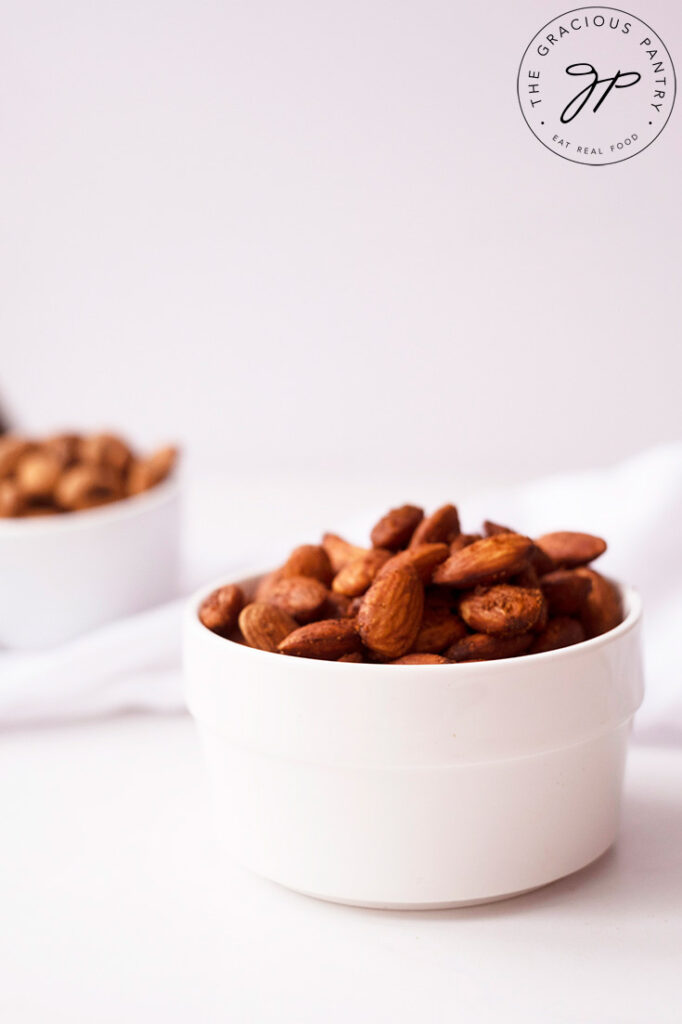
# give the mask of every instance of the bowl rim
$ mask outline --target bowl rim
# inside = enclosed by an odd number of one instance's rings
[[[104,525],[108,522],[132,518],[155,506],[163,504],[177,494],[180,489],[180,474],[176,469],[165,479],[148,490],[136,495],[131,495],[97,507],[59,514],[31,517],[0,517],[0,541],[7,537],[55,534]]]
[[[578,656],[589,651],[595,652],[635,629],[641,620],[643,611],[642,599],[637,589],[610,577],[606,577],[618,587],[627,612],[622,621],[615,627],[600,635],[569,646],[550,651],[485,661],[451,662],[441,665],[406,665],[398,666],[405,672],[419,673],[422,677],[419,685],[423,685],[424,669],[437,670],[442,674],[445,670],[462,669],[466,668],[475,673],[504,672],[510,664],[522,666],[526,664],[541,665],[549,662]],[[226,585],[248,583],[271,571],[271,567],[258,567],[240,575],[239,579],[225,580],[224,575],[194,592],[186,603],[184,618],[185,629],[210,644],[226,644],[225,656],[229,656],[230,651],[249,652],[248,656],[273,658],[282,656],[240,644],[214,633],[200,621],[198,614],[200,605],[213,590]],[[364,670],[368,668],[378,671],[395,670],[397,666],[387,663],[364,662],[356,664],[328,660],[299,657],[288,657],[287,666],[292,662],[307,666],[302,671],[320,670],[320,666],[333,666],[332,671]],[[434,671],[434,678],[438,678],[438,673]]]

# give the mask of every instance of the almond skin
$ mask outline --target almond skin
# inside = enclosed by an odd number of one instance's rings
[[[578,568],[578,574],[590,580],[591,588],[580,616],[587,638],[592,638],[608,631],[618,625],[622,620],[623,616],[621,599],[618,589],[607,579],[595,571],[587,568]]]
[[[467,635],[467,629],[461,618],[452,612],[451,603],[445,596],[429,594],[426,598],[423,615],[418,634],[412,648],[413,653],[439,654],[456,641]]]
[[[532,627],[532,632],[537,635],[543,632],[547,626],[549,619],[549,613],[546,600],[543,600],[541,612],[537,620]]]
[[[409,548],[394,555],[380,570],[377,574],[377,578],[384,576],[398,568],[410,566],[416,571],[422,582],[426,583],[430,581],[434,569],[449,556],[449,547],[443,543],[424,543]]]
[[[284,610],[273,605],[255,602],[245,606],[239,616],[239,626],[246,643],[250,646],[267,652],[277,652],[279,644],[292,632],[298,629],[298,623]]]
[[[475,592],[462,598],[459,609],[462,619],[472,630],[500,637],[507,637],[522,634],[533,628],[543,612],[544,600],[542,593],[539,589],[531,589],[505,584],[501,584],[479,592]]]
[[[80,461],[94,465],[105,465],[109,466],[119,473],[126,473],[133,460],[133,454],[128,444],[119,437],[111,434],[101,433],[103,434],[91,435],[78,439],[78,456]]]
[[[410,650],[416,638],[422,618],[424,603],[423,585],[414,569],[408,565],[390,573],[374,582],[363,599],[358,615],[358,627],[363,643],[374,653],[388,660],[399,658]]]
[[[372,530],[370,536],[374,548],[384,548],[395,551],[405,547],[410,540],[416,528],[423,518],[423,509],[407,504],[391,510],[378,521]]]
[[[21,458],[33,449],[32,443],[25,439],[12,435],[0,436],[0,478],[13,474]]]
[[[13,479],[0,479],[0,518],[18,516],[25,513],[27,504],[24,496]]]
[[[539,588],[539,577],[533,565],[529,564],[519,573],[514,576],[511,581],[518,586],[534,589]]]
[[[280,576],[271,583],[262,599],[267,603],[280,607],[302,624],[310,622],[319,616],[327,597],[327,590],[320,581],[309,577],[299,576],[284,577]]]
[[[483,524],[484,531],[486,536],[491,536],[503,533],[511,533],[516,532],[505,526],[486,519]]]
[[[410,653],[392,661],[391,664],[398,665],[416,665],[439,664],[449,664],[448,659],[436,654],[426,653]]]
[[[23,495],[30,499],[42,499],[51,497],[58,481],[62,470],[61,464],[57,457],[48,452],[37,450],[26,454],[20,459],[16,468],[16,482]]]
[[[579,614],[583,607],[591,590],[592,582],[588,576],[580,574],[575,570],[560,569],[545,575],[542,579],[540,584],[548,605],[550,616],[570,616]]]
[[[239,586],[233,584],[221,587],[211,593],[204,601],[199,610],[199,620],[210,630],[224,637],[228,637],[237,625],[239,614],[244,606],[245,601],[243,592]]]
[[[529,649],[529,653],[541,653],[562,648],[582,642],[586,638],[583,626],[575,619],[565,616],[560,616],[550,620],[543,632],[538,635]]]
[[[257,584],[255,592],[255,601],[267,603],[269,594],[277,582],[283,578],[282,569],[276,569],[264,575]]]
[[[373,581],[379,571],[391,558],[391,552],[382,548],[375,548],[348,562],[335,576],[332,585],[333,591],[352,598],[364,594]]]
[[[332,619],[353,618],[356,613],[352,606],[352,600],[344,595],[338,594],[332,591],[328,591],[324,606],[321,610],[320,619]]]
[[[555,564],[548,554],[541,549],[535,542],[529,556],[529,560],[530,566],[534,569],[538,576],[543,576],[555,569]]]
[[[326,586],[330,585],[333,575],[333,571],[328,554],[321,545],[304,544],[294,549],[280,571],[284,577],[301,576],[317,579]]]
[[[327,660],[337,660],[344,656],[360,652],[361,644],[354,622],[346,619],[330,619],[317,621],[301,627],[290,633],[278,646],[281,653],[300,657]]]
[[[344,663],[364,663],[364,658],[360,652],[354,652],[342,656],[335,660],[339,662]]]
[[[533,634],[524,634],[512,637],[503,638],[481,633],[474,633],[454,643],[444,652],[444,656],[452,662],[461,662],[495,660],[514,657],[527,651],[534,639]]]
[[[363,554],[367,549],[359,547],[350,543],[337,535],[329,533],[324,533],[322,540],[322,546],[327,554],[331,564],[334,576],[351,560]]]
[[[572,568],[584,565],[594,560],[606,551],[607,545],[603,538],[584,533],[565,531],[552,532],[537,539],[537,545],[552,561],[557,568]]]
[[[421,544],[430,543],[441,543],[450,544],[460,533],[460,523],[457,509],[454,505],[445,504],[419,523],[410,541],[410,548]]]
[[[494,583],[506,579],[524,569],[528,561],[528,556],[533,545],[531,540],[518,534],[509,533],[496,535],[482,539],[454,553],[435,570],[432,578],[434,583],[446,584],[460,588],[467,588],[480,584]]]
[[[483,539],[481,534],[477,533],[472,534],[460,534],[450,543],[450,552],[453,554],[457,552],[479,540]]]

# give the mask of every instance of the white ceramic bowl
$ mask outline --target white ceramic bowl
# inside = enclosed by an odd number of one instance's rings
[[[199,603],[214,587],[207,587],[189,603],[184,638],[187,702],[198,726],[208,764],[218,831],[237,860],[260,874],[303,893],[343,903],[390,908],[441,908],[494,900],[535,888],[582,868],[606,851],[616,838],[628,735],[643,693],[640,641],[641,601],[634,591],[623,588],[626,619],[610,633],[563,650],[499,661],[437,666],[401,666],[324,662],[263,653],[212,634],[197,618]],[[250,592],[256,578],[241,583]]]
[[[180,546],[180,493],[177,479],[172,477],[147,492],[95,509],[66,514],[24,519],[0,519],[0,646],[19,648],[40,648],[60,643],[114,619],[134,613],[177,595]]]

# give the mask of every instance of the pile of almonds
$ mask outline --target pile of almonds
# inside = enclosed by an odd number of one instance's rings
[[[112,434],[81,435],[66,433],[38,441],[12,435],[0,436],[0,517],[27,517],[76,511],[95,507],[146,491],[167,477],[175,464],[177,453],[176,448],[166,447],[148,457],[139,457],[122,438]]]
[[[623,619],[619,592],[611,582],[587,566],[607,549],[605,541],[589,534],[561,531],[533,539],[486,520],[483,534],[462,534],[457,509],[448,503],[425,518],[422,509],[408,504],[387,512],[371,530],[371,548],[358,547],[333,534],[325,534],[321,544],[296,547],[284,565],[261,580],[250,603],[238,585],[226,585],[213,592],[202,604],[198,617],[206,627],[219,635],[261,650],[302,657],[350,662],[387,662],[393,664],[436,664],[490,660],[556,650],[599,635],[615,627]]]

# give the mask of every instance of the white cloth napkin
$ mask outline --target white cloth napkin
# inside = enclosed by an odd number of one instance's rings
[[[682,743],[682,689],[679,652],[682,617],[682,443],[651,450],[610,468],[548,477],[516,487],[474,494],[459,504],[464,529],[471,531],[487,516],[533,536],[554,529],[580,529],[606,536],[610,549],[597,565],[602,570],[639,588],[644,598],[647,696],[637,719],[637,733],[645,739]],[[127,709],[178,710],[183,707],[180,662],[180,623],[183,601],[177,601],[107,626],[56,649],[34,653],[0,652],[0,723],[89,716]],[[194,539],[190,546],[196,567],[189,566],[188,578],[196,579],[198,565],[203,579],[223,572],[226,578],[245,563],[244,551],[236,552],[231,566],[229,558],[212,559],[211,550],[221,550],[210,530],[202,529],[203,544]],[[346,526],[349,538],[361,542],[381,509],[369,509]],[[300,542],[301,536],[282,538],[281,550]],[[257,560],[264,565],[262,551]]]

